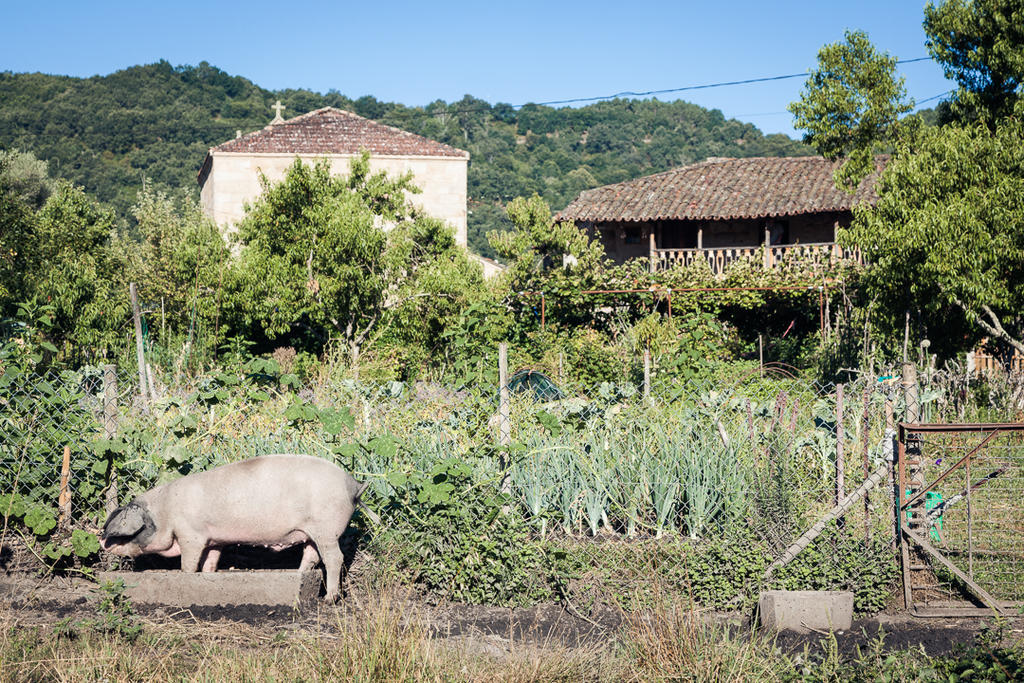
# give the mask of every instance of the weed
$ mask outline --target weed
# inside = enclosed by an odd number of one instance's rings
[[[123,639],[128,642],[134,642],[142,632],[142,626],[136,620],[131,602],[125,593],[126,587],[123,579],[102,582],[93,592],[99,596],[99,601],[96,607],[96,618],[79,621],[78,626],[98,633],[114,635]]]

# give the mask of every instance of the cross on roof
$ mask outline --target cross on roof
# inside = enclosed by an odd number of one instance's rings
[[[275,110],[276,114],[270,123],[273,124],[283,123],[285,121],[281,115],[281,111],[286,108],[277,100],[271,108]]]

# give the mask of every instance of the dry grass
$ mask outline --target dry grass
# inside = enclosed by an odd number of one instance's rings
[[[302,680],[389,681],[539,681],[620,680],[631,677],[611,650],[603,647],[569,648],[560,643],[538,644],[507,643],[483,649],[471,639],[431,638],[428,627],[416,609],[398,595],[391,594],[346,616],[336,615],[303,629],[258,628],[241,624],[141,620],[144,632],[133,643],[117,635],[100,633],[86,626],[67,628],[21,624],[11,613],[0,615],[0,681],[140,681],[205,680],[218,681]]]
[[[664,605],[656,609],[634,612],[628,616],[622,635],[623,651],[631,666],[631,673],[640,680],[677,680],[719,682],[755,680],[764,683],[781,679],[781,674],[791,667],[790,662],[776,650],[773,643],[765,641],[750,631],[707,622],[693,608],[676,605]]]

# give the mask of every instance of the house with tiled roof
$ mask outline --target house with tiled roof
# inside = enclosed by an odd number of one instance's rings
[[[308,163],[327,157],[335,174],[348,174],[350,161],[365,151],[369,152],[371,172],[384,171],[394,176],[409,172],[422,193],[409,196],[410,200],[429,215],[445,221],[455,228],[457,242],[465,246],[467,234],[467,172],[469,153],[448,145],[361,117],[353,113],[329,107],[320,109],[286,120],[281,117],[279,102],[276,117],[264,128],[223,143],[208,151],[198,175],[202,210],[228,231],[244,216],[244,205],[256,199],[261,191],[259,176],[262,171],[271,181],[279,181],[297,157]]]
[[[838,164],[817,156],[778,158],[713,159],[645,177],[584,191],[556,216],[556,220],[569,220],[599,236],[609,257],[618,264],[634,258],[647,258],[653,271],[705,258],[715,273],[721,273],[729,263],[742,258],[760,258],[769,266],[796,257],[822,262],[855,256],[836,244],[836,230],[851,224],[853,207],[861,203],[873,204],[877,199],[875,184],[886,157],[876,159],[876,169],[852,195],[836,188],[832,176]]]

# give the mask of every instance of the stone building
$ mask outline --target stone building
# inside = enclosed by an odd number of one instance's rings
[[[349,112],[329,107],[320,109],[286,120],[279,115],[282,108],[278,102],[274,120],[264,128],[209,149],[198,176],[203,211],[229,232],[244,215],[244,203],[254,201],[261,192],[259,177],[260,171],[273,181],[280,181],[297,156],[308,164],[326,156],[334,174],[348,174],[350,160],[365,151],[369,152],[371,172],[385,171],[393,177],[410,171],[422,193],[409,196],[410,200],[429,215],[447,222],[455,229],[457,242],[465,247],[467,240],[467,172],[469,153],[418,135],[378,123]]]
[[[700,259],[707,260],[714,273],[721,273],[728,264],[738,259],[761,258],[767,267],[791,257],[825,261],[858,256],[836,244],[836,230],[850,224],[854,205],[876,202],[875,181],[887,157],[876,159],[877,171],[864,180],[855,193],[849,194],[834,187],[833,174],[838,164],[819,157],[781,158],[709,159],[703,162],[628,181],[587,190],[556,215],[556,220],[570,220],[599,237],[609,258],[618,263],[635,258],[647,258],[652,271]]]

